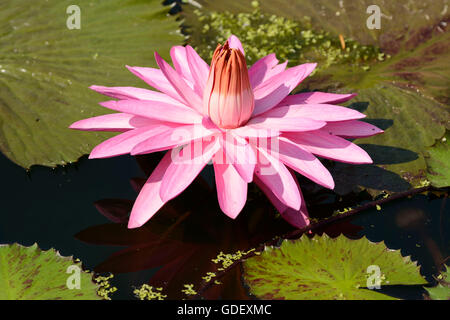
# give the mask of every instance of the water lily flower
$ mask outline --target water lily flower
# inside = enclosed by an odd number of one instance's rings
[[[128,227],[135,228],[144,224],[166,203],[185,190],[209,162],[213,162],[219,205],[223,212],[231,218],[236,218],[246,204],[248,183],[254,182],[258,185],[288,222],[297,227],[306,226],[309,222],[305,203],[293,170],[327,188],[334,189],[333,177],[316,156],[343,162],[358,164],[372,163],[370,156],[362,149],[344,138],[359,138],[381,133],[381,129],[360,120],[366,116],[355,110],[336,105],[353,98],[356,94],[338,94],[315,92],[289,95],[315,68],[317,64],[309,63],[287,68],[287,62],[279,63],[274,53],[262,58],[249,68],[246,64],[244,50],[238,38],[232,35],[226,43],[217,47],[210,66],[189,46],[174,46],[170,52],[174,68],[155,53],[156,62],[159,68],[126,67],[134,74],[158,91],[132,87],[114,87],[92,86],[93,90],[117,100],[100,103],[103,107],[119,112],[78,121],[69,127],[77,130],[115,131],[121,133],[96,146],[90,154],[90,159],[112,157],[126,154],[139,155],[158,151],[169,150],[155,169],[142,189],[131,211]]]

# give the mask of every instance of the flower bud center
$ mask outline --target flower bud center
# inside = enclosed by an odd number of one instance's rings
[[[203,99],[203,103],[204,113],[209,116],[212,121],[221,128],[229,129],[239,127],[245,124],[250,118],[254,109],[254,95],[250,84],[247,67],[243,53],[238,48],[230,48],[228,41],[222,46],[219,44],[214,53],[211,64],[210,71]]]

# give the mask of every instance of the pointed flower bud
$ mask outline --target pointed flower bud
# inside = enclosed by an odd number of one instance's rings
[[[223,46],[219,44],[214,53],[212,60],[208,79],[204,93],[203,102],[204,114],[208,115],[213,122],[218,126],[225,129],[230,129],[239,127],[246,124],[250,118],[254,109],[254,95],[250,84],[247,67],[243,53],[237,48],[230,48],[228,40]]]

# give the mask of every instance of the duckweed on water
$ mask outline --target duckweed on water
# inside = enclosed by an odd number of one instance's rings
[[[167,295],[162,294],[162,288],[154,288],[154,287],[147,284],[143,284],[139,289],[135,289],[133,292],[138,299],[143,300],[163,300],[168,297],[167,296]]]
[[[189,295],[196,295],[197,293],[194,289],[194,285],[192,284],[185,284],[184,287],[186,289],[181,290],[184,294]]]
[[[372,46],[364,46],[350,39],[345,39],[345,50],[342,45],[338,35],[333,35],[328,32],[312,30],[310,18],[305,16],[302,21],[296,21],[262,12],[257,1],[253,1],[252,5],[254,9],[251,13],[211,12],[205,12],[200,9],[194,11],[203,28],[199,31],[201,36],[194,39],[192,44],[202,57],[210,60],[217,43],[223,43],[232,33],[242,40],[248,64],[252,64],[261,58],[273,52],[277,52],[277,57],[282,61],[289,60],[290,65],[308,62],[318,62],[318,70],[323,69],[338,63],[352,63],[360,66],[365,70],[369,70],[368,64],[378,61],[382,61],[387,57],[379,49]]]
[[[111,274],[108,276],[98,276],[94,278],[95,283],[99,284],[100,286],[97,292],[97,294],[101,297],[106,300],[111,300],[111,299],[110,295],[115,292],[117,291],[117,287],[111,286],[110,281],[114,276],[115,275]]]
[[[217,269],[218,271],[222,271],[229,267],[235,262],[240,260],[245,256],[254,251],[256,250],[254,248],[245,252],[241,251],[240,250],[233,254],[225,254],[221,251],[217,257],[217,258],[211,260],[216,264],[222,264],[220,265],[222,266]]]
[[[216,274],[212,272],[207,272],[207,275],[201,278],[207,282],[209,282],[213,279],[212,278],[216,277]]]

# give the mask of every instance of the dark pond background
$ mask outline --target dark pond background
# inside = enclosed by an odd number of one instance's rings
[[[0,243],[19,243],[27,246],[37,242],[42,249],[56,248],[62,255],[80,258],[87,269],[101,272],[112,271],[115,275],[112,284],[118,288],[112,299],[133,299],[133,288],[148,283],[164,286],[169,297],[182,298],[183,283],[198,283],[207,271],[215,271],[215,266],[210,260],[216,257],[219,252],[232,253],[238,250],[245,250],[291,230],[290,226],[277,216],[274,209],[255,187],[250,187],[248,203],[238,219],[232,220],[220,213],[212,183],[211,168],[207,167],[199,178],[179,197],[172,201],[142,228],[131,230],[126,229],[127,213],[137,195],[135,190],[154,166],[160,155],[140,159],[140,167],[135,158],[127,156],[100,160],[88,160],[84,156],[77,164],[53,169],[36,166],[29,173],[0,154],[0,174],[4,183],[1,188],[2,210],[2,221],[0,225]],[[389,248],[401,250],[403,255],[410,255],[422,265],[421,272],[429,282],[434,282],[433,276],[438,273],[437,268],[450,253],[450,207],[444,196],[417,195],[413,197],[391,202],[382,206],[381,210],[368,210],[347,221],[339,223],[326,229],[327,234],[334,235],[343,232],[350,237],[356,238],[364,235],[372,241],[384,241]],[[240,270],[237,268],[223,279],[224,284],[216,287],[206,293],[206,298],[247,298],[245,288],[241,285]],[[331,214],[335,207],[333,194],[306,195],[311,215],[322,216]],[[395,287],[381,290],[398,297],[412,299],[421,299],[424,291],[421,287],[409,288]],[[98,208],[105,214],[115,217],[116,224],[99,212]],[[343,201],[342,206],[349,205]]]

